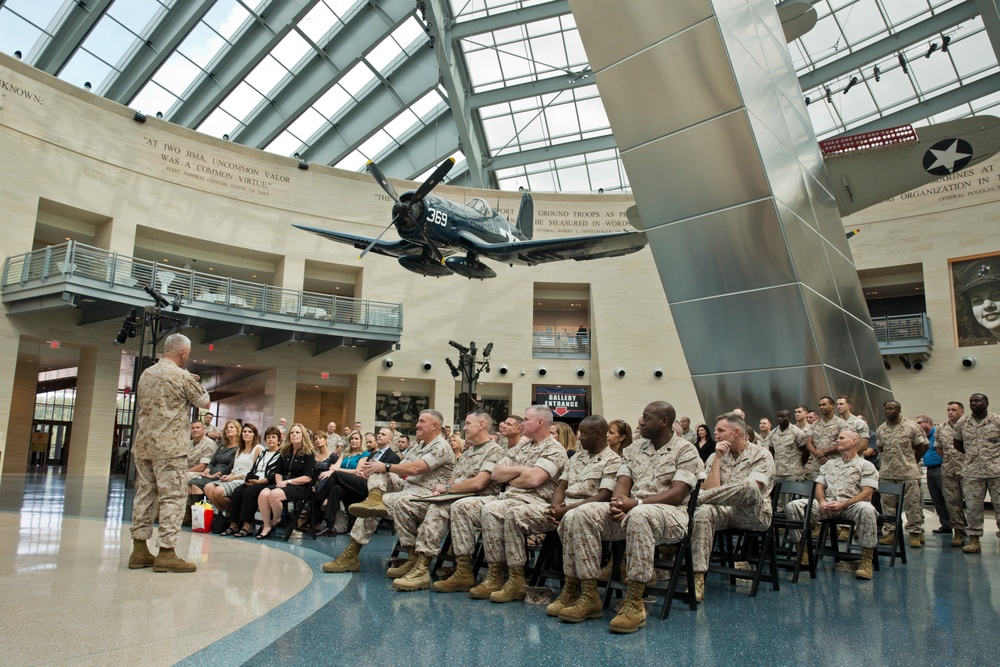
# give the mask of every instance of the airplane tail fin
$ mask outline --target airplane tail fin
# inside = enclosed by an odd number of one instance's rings
[[[525,191],[522,196],[522,198],[518,213],[516,225],[517,229],[529,239],[533,238],[533,201],[529,193]]]

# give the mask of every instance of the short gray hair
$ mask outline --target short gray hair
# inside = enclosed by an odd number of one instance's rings
[[[526,412],[535,412],[546,422],[547,426],[551,426],[554,420],[553,414],[551,408],[545,405],[533,405],[526,409]]]
[[[189,338],[182,334],[178,333],[170,334],[165,340],[164,345],[164,354],[175,356],[191,348],[191,342]]]
[[[470,416],[485,422],[486,426],[488,430],[492,429],[494,422],[493,417],[487,412],[483,410],[474,410],[468,413],[467,417]]]
[[[721,414],[716,417],[716,423],[723,420],[728,422],[730,426],[741,431],[744,434],[748,433],[745,420],[737,413],[734,411]]]
[[[439,425],[443,425],[444,419],[442,413],[436,410],[432,409],[423,409],[419,414],[421,415],[428,414],[437,421]]]

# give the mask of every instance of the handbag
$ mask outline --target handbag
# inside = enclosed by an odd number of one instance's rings
[[[192,504],[192,532],[206,533],[210,532],[214,514],[214,507],[209,503],[205,501]]]
[[[215,511],[211,523],[211,532],[214,534],[220,534],[224,532],[230,523],[227,513],[220,511]]]

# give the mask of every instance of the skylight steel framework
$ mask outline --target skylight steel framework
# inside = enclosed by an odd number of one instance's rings
[[[450,182],[471,186],[564,191],[627,191],[629,187],[567,0],[86,0],[0,0],[0,50],[21,52],[26,62],[81,86],[88,81],[96,93],[149,114],[162,113],[166,120],[260,149],[354,170],[374,158],[389,176],[419,180],[448,156],[459,160]],[[918,125],[985,113],[1000,114],[1000,16],[994,0],[812,0],[819,19],[814,29],[789,45],[819,138],[909,123]]]

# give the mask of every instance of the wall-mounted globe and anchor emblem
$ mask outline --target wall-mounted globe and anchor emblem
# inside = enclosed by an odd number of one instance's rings
[[[936,176],[945,176],[962,169],[969,164],[973,157],[973,150],[970,143],[962,139],[953,138],[943,140],[933,145],[925,154],[923,158],[923,167],[930,174]]]

